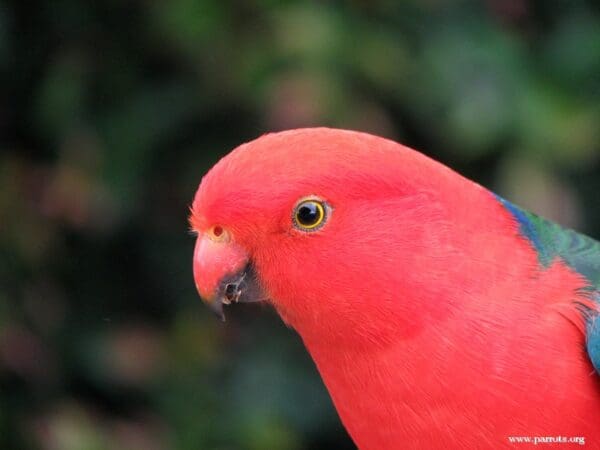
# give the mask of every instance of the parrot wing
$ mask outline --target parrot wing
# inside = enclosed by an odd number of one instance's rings
[[[589,357],[598,374],[600,371],[600,242],[588,237],[573,230],[564,228],[555,223],[520,208],[502,198],[498,197],[502,204],[508,209],[518,222],[520,227],[520,233],[531,242],[537,252],[540,263],[547,268],[556,258],[562,259],[566,265],[587,279],[589,283],[589,296],[596,308],[591,308],[587,305],[578,305],[586,320],[586,349]]]
[[[570,267],[588,280],[592,289],[600,291],[600,242],[570,229],[564,228],[555,223],[520,208],[500,197],[501,202],[513,215],[519,223],[521,234],[529,240],[536,250],[541,264],[547,268],[557,257],[561,259]]]

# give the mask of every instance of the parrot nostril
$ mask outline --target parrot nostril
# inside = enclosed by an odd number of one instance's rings
[[[212,240],[216,242],[229,242],[231,237],[229,232],[221,226],[215,225],[206,232],[207,236]]]

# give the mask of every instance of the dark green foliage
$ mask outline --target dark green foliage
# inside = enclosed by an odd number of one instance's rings
[[[233,146],[272,130],[309,125],[326,125],[360,129],[391,137],[423,151],[528,209],[600,238],[600,126],[600,20],[597,2],[583,0],[513,1],[274,1],[161,0],[35,1],[6,0],[0,3],[0,378],[0,449],[252,450],[353,448],[299,339],[266,307],[251,305],[227,309],[227,324],[220,324],[200,303],[192,281],[191,256],[194,242],[187,225],[188,207],[202,174]],[[585,240],[568,239],[555,244],[558,255],[589,247]],[[581,258],[568,255],[570,264],[587,274]]]

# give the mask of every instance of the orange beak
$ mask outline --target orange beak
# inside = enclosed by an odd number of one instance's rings
[[[226,239],[216,239],[206,234],[200,234],[197,239],[194,252],[193,263],[193,271],[196,287],[202,299],[218,317],[224,321],[223,304],[229,304],[233,302],[246,302],[257,301],[263,298],[249,261],[249,257],[246,251],[237,244]]]

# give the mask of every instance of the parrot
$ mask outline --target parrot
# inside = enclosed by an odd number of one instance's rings
[[[357,131],[320,127],[271,132],[236,148],[220,160],[203,176],[190,208],[189,224],[196,235],[193,256],[193,278],[200,297],[222,319],[225,304],[260,301],[273,306],[285,324],[296,331],[314,362],[341,421],[356,446],[361,450],[514,448],[517,442],[588,444],[600,449],[600,320],[600,243],[521,208],[424,154],[388,139]]]

